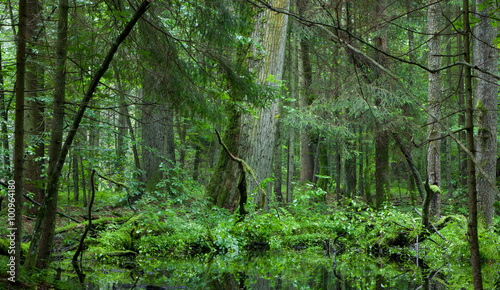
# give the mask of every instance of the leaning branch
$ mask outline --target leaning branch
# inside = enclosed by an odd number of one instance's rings
[[[24,192],[23,193],[23,197],[25,198],[32,203],[37,206],[40,207],[41,205],[40,203],[34,200],[30,197]],[[69,219],[77,223],[79,223],[81,222],[65,214],[60,212],[57,212],[55,213],[61,216]],[[0,181],[0,185],[4,186],[4,187],[8,188],[8,184],[2,181]]]

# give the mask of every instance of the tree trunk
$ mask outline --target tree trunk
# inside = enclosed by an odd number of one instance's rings
[[[120,113],[123,117],[125,122],[125,131],[122,133],[126,135],[127,128],[131,139],[132,146],[132,150],[134,159],[135,171],[134,177],[141,183],[143,182],[143,177],[141,173],[141,166],[137,146],[137,142],[135,136],[134,130],[128,110],[128,108],[125,96],[125,92],[121,82],[121,80],[118,68],[114,65],[114,71],[117,82],[117,87],[119,91],[120,97]],[[134,199],[138,199],[134,195]],[[125,147],[127,145],[123,144]]]
[[[72,167],[73,189],[73,198],[74,202],[78,202],[79,200],[79,185],[78,156],[77,156],[75,148],[73,148],[72,157]]]
[[[465,108],[464,76],[464,67],[459,65],[459,71],[458,94],[458,100],[457,102],[458,108]],[[467,154],[461,150],[458,150],[458,172],[467,172]],[[458,124],[459,128],[466,128],[466,116],[465,111],[461,110],[458,114]],[[460,52],[464,51],[463,44],[463,35],[458,33],[457,38],[457,51]],[[458,178],[461,185],[465,187],[467,184],[467,176],[464,174],[460,174]],[[460,141],[464,144],[467,142],[466,131],[461,131],[459,134]],[[459,61],[464,61],[464,56],[461,52],[459,55]],[[461,13],[459,6],[457,9],[457,14]]]
[[[475,165],[471,157],[467,158],[468,168],[468,193],[469,197],[468,204],[469,210],[468,231],[469,249],[470,247],[472,272],[474,289],[479,290],[483,289],[481,269],[481,261],[479,247],[477,220],[477,202],[476,179],[476,174]],[[467,142],[468,148],[472,155],[475,155],[474,129],[473,118],[472,82],[471,67],[464,67],[465,73],[466,118],[467,138]],[[470,39],[471,31],[469,21],[469,0],[463,0],[464,14],[464,54],[465,62],[470,63],[471,59],[470,44]]]
[[[67,53],[68,0],[59,0],[59,10],[58,31],[56,47],[56,65],[54,81],[54,93],[53,114],[51,138],[49,153],[49,161],[48,176],[54,174],[56,165],[60,154],[63,140],[64,118],[65,95],[66,77],[65,69]],[[50,256],[52,251],[58,198],[57,194],[58,192],[56,184],[55,189],[51,191],[47,190],[44,199],[47,206],[47,214],[43,220],[36,264],[37,268],[44,269],[48,265]]]
[[[242,116],[240,144],[239,152],[247,163],[254,171],[257,182],[261,182],[266,178],[270,177],[272,172],[272,163],[278,108],[278,100],[274,99],[268,107],[260,109],[257,114],[257,118],[249,114]],[[274,80],[278,82],[282,80],[283,65],[285,56],[286,36],[288,18],[286,14],[280,13],[276,13],[268,9],[259,14],[256,23],[256,28],[252,37],[256,43],[260,44],[262,49],[266,52],[259,60],[252,60],[250,66],[257,76],[259,84],[277,86],[277,84],[268,81],[269,75],[274,76]],[[269,3],[274,7],[287,11],[289,7],[289,0],[274,0]],[[263,207],[266,202],[266,197],[257,194],[254,199],[255,203]],[[247,190],[250,197],[255,187],[255,182],[249,182]],[[257,47],[253,47],[253,56],[261,54],[257,49]]]
[[[441,136],[441,130],[439,121],[441,117],[441,93],[442,85],[440,72],[430,72],[428,75],[428,110],[429,114],[428,123],[428,134],[427,138],[429,141],[427,148],[427,177],[429,184],[441,187],[441,142],[439,139]],[[429,0],[428,13],[428,31],[429,35],[428,48],[428,65],[430,69],[437,69],[441,64],[439,55],[441,54],[439,33],[440,31],[439,19],[441,11],[439,1],[433,0]],[[430,218],[438,219],[440,215],[440,194],[434,194],[431,201],[430,212]]]
[[[25,83],[26,93],[25,130],[26,138],[29,145],[34,148],[34,154],[31,153],[26,155],[25,182],[25,190],[34,194],[33,199],[40,203],[43,197],[42,174],[44,151],[43,135],[45,127],[43,112],[43,104],[40,100],[37,92],[43,90],[43,81],[38,81],[43,79],[43,69],[39,64],[40,60],[36,49],[28,48],[27,54],[30,56],[26,63],[26,76]],[[37,0],[31,0],[26,4],[28,5],[27,16],[27,36],[33,44],[30,46],[34,46],[39,35],[36,34],[40,19],[41,8]],[[28,210],[30,214],[36,215],[37,211],[37,207],[32,207]]]
[[[473,65],[491,74],[484,73],[477,70],[475,72],[474,99],[477,116],[478,135],[476,140],[477,160],[492,180],[496,180],[497,144],[497,123],[498,91],[498,82],[493,76],[498,75],[498,49],[494,42],[498,32],[497,26],[493,27],[491,18],[489,16],[497,11],[497,5],[493,2],[484,3],[488,1],[482,0],[476,0],[476,8],[475,15],[478,15],[480,22],[475,26],[473,34]],[[478,208],[482,218],[487,226],[493,226],[495,194],[495,189],[482,175],[478,175],[477,182]]]
[[[289,204],[293,202],[293,182],[295,170],[294,160],[295,156],[294,148],[295,138],[295,132],[292,128],[289,133],[288,143],[287,170],[287,195],[286,200],[287,204]]]
[[[87,207],[87,195],[85,171],[84,162],[83,164],[84,157],[80,155],[79,162],[80,160],[81,176],[82,191],[83,207]],[[90,194],[90,189],[89,192]]]
[[[335,161],[336,166],[335,168],[335,172],[336,172],[335,176],[336,190],[335,188],[336,196],[336,201],[340,201],[342,190],[341,186],[342,180],[342,163],[341,150],[341,146],[337,144],[336,146]]]
[[[388,182],[389,160],[389,149],[388,134],[384,132],[378,132],[376,136],[375,143],[375,186],[376,208],[380,209],[383,203],[387,201],[390,197]]]
[[[143,106],[142,117],[142,164],[144,173],[145,189],[149,192],[153,192],[162,178],[162,173],[160,169],[160,166],[165,147],[165,124],[161,121],[163,118],[163,109],[157,102],[162,98],[155,93],[158,80],[154,73],[148,73],[148,76],[144,79],[143,92],[144,101],[147,105]]]
[[[7,127],[8,115],[8,111],[5,92],[3,73],[0,73],[0,116],[1,126],[0,124],[2,148],[3,150],[2,168],[4,172],[10,172],[10,153],[8,135]],[[3,71],[2,64],[2,44],[0,41],[0,71]]]
[[[364,189],[365,178],[364,173],[364,156],[366,153],[366,151],[363,145],[362,132],[360,132],[359,141],[359,148],[360,152],[364,152],[363,153],[359,155],[359,169],[358,176],[359,192],[359,196],[364,197],[365,194]]]
[[[14,268],[15,266],[14,276],[10,275],[15,281],[20,272],[21,247],[22,229],[22,209],[23,201],[22,194],[23,190],[24,150],[24,128],[25,86],[24,88],[26,65],[26,53],[27,31],[27,5],[26,0],[19,0],[19,16],[18,25],[19,29],[17,38],[16,67],[16,100],[15,115],[14,158],[14,183],[9,185],[9,191],[8,196],[14,198],[14,203],[15,215],[13,221],[9,218],[9,226],[8,230],[10,235],[14,234],[15,238],[14,245],[14,255],[11,255],[10,259],[14,258]],[[14,186],[16,189],[10,188],[10,185]]]
[[[128,145],[126,139],[128,129],[127,122],[128,113],[127,106],[125,99],[125,93],[122,88],[119,74],[116,66],[113,66],[116,80],[117,78],[117,88],[119,92],[120,98],[118,102],[117,102],[119,106],[118,113],[117,131],[118,131],[116,138],[116,155],[117,153],[116,168],[117,172],[124,178],[123,174],[124,175],[126,163],[126,154]],[[117,187],[117,191],[121,192],[123,187],[119,184]]]
[[[199,143],[201,141],[197,140],[195,146],[195,153],[193,163],[193,177],[192,175],[193,180],[198,182],[199,178],[199,169],[201,161],[201,147]]]
[[[375,136],[375,187],[376,209],[380,208],[382,204],[390,198],[390,192],[388,175],[389,167],[389,145],[388,134],[384,128],[377,128]],[[388,47],[387,29],[385,27],[381,27],[379,33],[374,40],[376,48],[381,51],[387,51]],[[376,19],[381,22],[385,16],[386,0],[377,0],[376,7]],[[385,67],[388,67],[388,63],[387,56],[379,52],[377,52],[375,56],[378,62]],[[382,76],[382,72],[377,70],[376,74],[377,78]],[[382,101],[378,98],[375,103],[378,107]]]
[[[309,40],[304,36],[305,32],[298,34],[299,38],[300,36],[298,59],[298,72],[299,86],[298,90],[299,100],[299,106],[302,111],[306,110],[311,103],[311,99],[309,90],[312,80],[312,68],[309,55]],[[313,182],[314,176],[314,145],[312,140],[309,126],[303,126],[300,130],[300,163],[301,167],[300,176],[300,182]],[[304,15],[307,9],[307,0],[297,0],[297,8],[300,16]]]
[[[277,127],[277,132],[275,137],[274,160],[274,176],[275,180],[274,185],[274,195],[276,200],[279,205],[283,204],[282,187],[282,144],[281,140],[282,136],[282,126],[281,122],[278,122]],[[282,114],[281,106],[280,108],[280,114]]]
[[[218,161],[210,180],[206,188],[206,194],[214,204],[220,207],[224,207],[228,209],[232,212],[237,209],[239,197],[237,191],[237,181],[239,178],[240,170],[237,162],[233,162],[226,154],[219,154]],[[223,136],[223,142],[234,156],[239,156],[238,146],[240,135],[240,114],[234,106],[227,109],[228,117],[228,124]],[[246,179],[251,180],[250,175]]]

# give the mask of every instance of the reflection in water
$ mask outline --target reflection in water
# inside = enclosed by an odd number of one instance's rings
[[[337,289],[341,290],[358,289],[447,289],[446,282],[447,277],[438,271],[430,272],[417,267],[413,264],[404,262],[394,263],[382,258],[368,257],[358,252],[355,259],[352,255],[342,255],[343,261],[336,264],[336,269],[332,268],[333,259],[311,253],[295,253],[293,254],[271,255],[249,258],[238,257],[233,260],[227,257],[215,257],[207,260],[173,261],[145,261],[139,265],[141,271],[108,271],[104,275],[102,269],[87,275],[87,289],[239,289],[257,289],[261,290],[274,289]]]

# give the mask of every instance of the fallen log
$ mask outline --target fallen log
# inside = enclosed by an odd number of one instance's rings
[[[92,221],[93,226],[102,226],[113,223],[120,224],[122,224],[129,220],[132,217],[125,217],[117,218],[111,217],[107,217],[105,218],[98,219]],[[81,223],[71,223],[65,226],[56,229],[54,233],[58,234],[70,231],[78,228],[82,228],[88,225],[88,221],[85,221]]]

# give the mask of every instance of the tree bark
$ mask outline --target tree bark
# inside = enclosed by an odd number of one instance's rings
[[[476,0],[476,8],[475,15],[478,15],[480,22],[475,26],[473,34],[473,65],[491,74],[475,71],[474,99],[477,116],[478,135],[476,141],[476,156],[477,160],[492,180],[496,180],[497,146],[497,123],[498,91],[498,82],[491,75],[498,75],[498,49],[494,42],[498,32],[498,28],[492,26],[490,14],[497,12],[497,6],[494,1],[486,3],[484,0]],[[478,208],[481,216],[488,227],[493,225],[495,194],[495,190],[491,184],[480,174],[477,179]]]
[[[75,148],[73,148],[72,153],[72,162],[73,170],[72,168],[73,188],[73,200],[76,202],[80,201],[79,200],[79,184],[78,157],[75,151]]]
[[[27,23],[27,5],[26,0],[19,0],[19,27],[17,39],[16,66],[16,81],[17,85],[15,90],[16,96],[15,118],[14,155],[14,182],[15,190],[9,189],[9,201],[13,194],[14,201],[15,216],[13,222],[9,219],[9,234],[15,234],[14,258],[15,275],[19,275],[21,270],[20,266],[21,252],[22,224],[23,187],[24,155],[24,129],[25,89],[24,84],[25,80],[26,62]],[[18,278],[14,276],[14,280]]]
[[[278,122],[277,127],[277,132],[275,137],[274,160],[274,176],[275,180],[273,190],[274,188],[274,195],[276,200],[279,205],[283,204],[282,185],[282,144],[281,140],[282,136],[282,126],[281,122]],[[282,112],[281,107],[280,109],[280,115]]]
[[[206,188],[206,193],[207,195],[215,205],[229,209],[232,213],[237,208],[239,195],[237,193],[237,181],[239,178],[240,171],[238,163],[231,161],[226,154],[219,154],[219,157],[213,173]],[[227,109],[228,117],[228,122],[224,133],[222,142],[226,145],[229,151],[235,156],[239,156],[239,150],[238,146],[240,135],[240,114],[235,107],[232,106]]]
[[[471,67],[464,67],[465,73],[465,92],[467,140],[468,151],[473,155],[467,158],[468,168],[468,193],[469,197],[468,204],[469,209],[468,232],[468,238],[471,257],[471,262],[474,290],[483,290],[481,268],[481,261],[479,249],[478,231],[477,224],[477,202],[476,179],[476,168],[472,157],[475,157],[474,127],[473,120],[472,80]],[[471,31],[469,21],[469,0],[463,0],[464,14],[463,13],[464,31],[464,57],[466,62],[470,63],[471,59],[470,44],[470,39]]]
[[[1,123],[0,128],[3,153],[2,164],[2,168],[4,172],[10,172],[10,153],[8,135],[7,127],[8,115],[8,111],[5,92],[3,73],[0,73],[0,117]],[[3,71],[2,64],[2,44],[0,41],[0,71]]]
[[[375,143],[375,186],[376,208],[379,210],[384,202],[388,201],[389,197],[388,175],[389,167],[389,153],[388,134],[384,132],[378,132],[376,136]]]
[[[309,88],[312,82],[312,67],[309,55],[309,40],[304,36],[305,32],[297,34],[300,39],[299,43],[298,64],[298,72],[299,86],[298,90],[299,100],[299,107],[304,112],[311,104],[311,100]],[[300,130],[300,182],[313,182],[314,176],[314,145],[312,140],[309,126],[302,126]],[[308,1],[304,0],[297,0],[297,7],[300,18],[303,17],[307,9],[307,5]]]
[[[428,75],[428,111],[429,113],[428,124],[429,122],[427,139],[433,141],[429,141],[427,149],[427,177],[429,184],[441,187],[441,140],[440,142],[441,132],[440,123],[438,121],[441,117],[441,92],[442,88],[441,77],[441,73],[437,72],[433,73],[431,71]],[[439,1],[433,0],[429,0],[428,13],[428,31],[429,35],[428,48],[428,65],[430,69],[437,69],[441,64],[439,55],[441,54],[439,33],[440,31],[439,19],[441,11]],[[431,218],[439,218],[440,214],[440,205],[441,201],[440,194],[435,194],[431,200],[430,213]]]
[[[272,172],[272,162],[278,110],[278,99],[273,99],[268,107],[260,109],[257,113],[257,118],[249,114],[242,116],[240,144],[239,151],[243,158],[254,171],[257,181],[260,182],[266,178],[270,177]],[[259,14],[256,23],[256,28],[252,37],[257,44],[258,42],[266,53],[257,60],[251,60],[250,66],[256,74],[260,84],[277,87],[277,83],[268,81],[270,75],[274,76],[274,80],[278,82],[282,80],[283,65],[285,56],[286,36],[288,18],[287,14],[277,13],[267,9]],[[269,2],[273,6],[287,11],[289,7],[289,0],[274,0]],[[261,207],[265,207],[266,197],[258,193],[253,201]],[[255,187],[255,183],[249,183],[247,190],[250,197]],[[253,54],[256,58],[261,52],[257,50],[257,47],[253,47]]]
[[[384,202],[390,198],[389,178],[389,143],[388,134],[385,128],[379,126],[376,131],[375,138],[375,186],[376,208],[380,208]],[[384,27],[380,27],[377,35],[374,40],[376,48],[380,51],[387,51],[388,47],[387,29]],[[377,0],[376,5],[376,19],[381,22],[385,16],[386,0]],[[388,67],[388,61],[387,56],[377,51],[375,58],[383,67]],[[376,77],[382,77],[382,70],[376,70]],[[380,98],[378,98],[375,103],[378,106],[381,102]]]
[[[53,115],[50,147],[49,152],[49,159],[48,176],[52,176],[55,172],[59,156],[61,151],[63,138],[64,120],[65,93],[66,79],[65,69],[67,54],[67,46],[68,0],[59,0],[59,11],[58,30],[56,48],[56,66],[54,80]],[[41,235],[38,247],[38,253],[36,261],[36,266],[41,269],[46,267],[52,250],[56,216],[58,197],[57,195],[58,191],[56,184],[53,191],[47,189],[44,199],[44,204],[46,205],[48,214],[43,218]]]
[[[27,38],[30,39],[31,45],[27,47],[27,54],[29,57],[26,62],[26,74],[25,83],[26,93],[25,130],[26,138],[29,145],[34,148],[34,152],[26,155],[26,161],[27,165],[25,169],[25,190],[34,194],[33,199],[40,203],[43,197],[42,174],[44,151],[43,135],[45,127],[43,112],[43,103],[39,98],[37,92],[43,90],[43,69],[40,65],[40,59],[38,49],[35,48],[38,36],[37,29],[39,25],[41,16],[41,8],[38,0],[29,0],[27,3],[28,7],[27,12]],[[37,211],[37,207],[32,207],[28,210],[30,214],[36,215]]]

